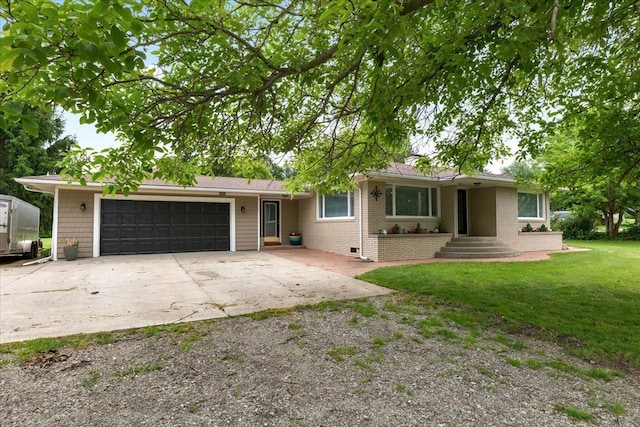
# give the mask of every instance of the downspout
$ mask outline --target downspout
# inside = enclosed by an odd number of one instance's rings
[[[56,187],[54,191],[53,218],[52,216],[52,238],[51,255],[53,261],[57,261],[58,257],[57,256],[58,246],[57,242],[58,238],[58,228],[59,212],[58,214],[59,206],[59,189]]]
[[[261,223],[262,217],[261,219],[262,214],[261,207],[261,198],[260,194],[257,198],[257,231],[258,229],[257,236],[257,251],[260,252],[261,250]]]
[[[360,251],[359,258],[364,261],[371,261],[364,255],[363,248],[363,243],[364,238],[363,233],[363,212],[362,208],[363,204],[362,199],[362,189],[363,188],[359,187],[359,241]]]

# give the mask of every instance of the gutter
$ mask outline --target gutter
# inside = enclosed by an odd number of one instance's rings
[[[171,191],[181,191],[205,193],[227,193],[227,195],[232,195],[236,194],[243,195],[260,195],[258,194],[273,196],[292,196],[289,192],[280,190],[258,189],[243,189],[215,187],[186,187],[171,185],[142,184],[138,186],[137,193],[144,191],[160,191],[164,192]],[[103,189],[105,185],[98,183],[88,182],[85,187],[76,182],[69,184],[67,182],[24,178],[14,179],[24,186],[27,190],[35,192],[40,192],[48,194],[54,194],[52,192],[36,189],[31,185],[37,184],[54,188],[73,189]],[[300,193],[295,193],[293,197],[307,197],[313,195],[309,192],[304,192]]]

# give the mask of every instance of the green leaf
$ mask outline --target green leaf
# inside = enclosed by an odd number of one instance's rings
[[[15,61],[21,54],[23,49],[8,49],[10,50],[3,49],[3,53],[0,59],[0,72],[10,71]]]
[[[111,27],[110,36],[111,34],[111,39],[115,45],[119,48],[123,48],[127,46],[127,41],[125,33],[122,32],[119,28],[114,25],[114,26]]]
[[[23,115],[21,118],[21,122],[23,127],[26,132],[35,137],[38,137],[39,133],[38,129],[38,125],[37,121],[32,118],[28,116]]]
[[[17,4],[19,5],[19,6],[25,14],[30,21],[35,22],[39,22],[38,11],[32,4],[27,1],[23,1]]]

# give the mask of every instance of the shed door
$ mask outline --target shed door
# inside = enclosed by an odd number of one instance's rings
[[[9,203],[5,201],[0,201],[0,253],[10,250],[9,249]]]
[[[104,199],[101,206],[101,222],[100,251],[101,255],[214,251],[230,251],[230,203],[179,202],[128,200],[114,200]]]

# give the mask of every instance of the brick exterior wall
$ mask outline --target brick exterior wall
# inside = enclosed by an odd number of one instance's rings
[[[496,236],[496,212],[497,208],[496,199],[496,187],[489,187],[485,188],[478,188],[468,189],[469,236]]]
[[[362,183],[363,198],[363,212],[365,215],[365,221],[368,221],[368,226],[365,228],[369,234],[378,234],[381,229],[390,230],[396,223],[402,229],[408,230],[416,228],[419,222],[421,227],[427,230],[434,230],[440,226],[440,218],[387,218],[386,213],[386,203],[385,182],[381,181],[369,181]],[[382,195],[377,200],[369,193],[377,186]]]
[[[380,229],[390,229],[397,223],[401,228],[414,229],[419,220],[423,228],[437,228],[441,219],[387,219],[385,197],[383,193],[377,200],[369,193],[377,186],[379,191],[384,193],[384,181],[366,181],[360,183],[362,191],[363,232],[363,241],[362,254],[373,261],[384,261],[433,258],[436,252],[451,239],[451,235],[446,233],[421,235],[406,234],[394,235],[378,235]],[[317,219],[317,196],[298,200],[300,230],[303,235],[303,243],[309,248],[356,257],[360,252],[359,220],[360,192],[358,188],[354,192],[354,219],[327,220]],[[357,255],[350,252],[352,246],[359,249]]]
[[[447,233],[417,235],[413,234],[381,235],[372,236],[378,243],[372,246],[377,246],[377,253],[366,254],[368,257],[378,262],[404,260],[425,259],[434,258],[436,252],[440,250],[451,238],[452,234]]]
[[[499,187],[495,187],[496,197],[496,237],[504,243],[514,249],[513,244],[517,236],[517,214],[518,208],[517,193],[517,189],[513,188]]]
[[[563,236],[562,232],[528,232],[524,233],[517,233],[516,238],[509,244],[512,248],[520,252],[551,250],[557,251],[562,250],[563,244]]]
[[[445,187],[441,187],[440,192],[440,212],[441,218],[440,231],[443,232],[457,234],[457,186],[447,186]]]
[[[57,259],[65,259],[63,249],[66,238],[74,238],[79,241],[78,252],[78,257],[92,257],[93,253],[93,229],[94,193],[89,191],[60,189],[58,193],[58,220],[57,243]],[[82,211],[80,207],[81,202],[86,204],[86,210]]]
[[[515,188],[496,187],[497,211],[497,222],[498,226],[497,237],[504,243],[513,249],[519,252],[550,250],[561,250],[563,245],[562,240],[562,233],[551,232],[549,233],[520,233],[521,228],[525,226],[527,221],[518,221],[518,205],[517,194],[518,190]],[[549,227],[549,198],[547,194],[545,197],[546,211],[545,215],[546,219],[538,222],[531,222],[532,227],[536,228],[543,224]]]
[[[300,232],[299,228],[298,205],[298,200],[282,199],[280,206],[281,210],[281,220],[282,240],[282,244],[289,244],[288,239],[289,232]]]
[[[298,209],[299,227],[302,234],[302,243],[309,248],[345,255],[355,255],[350,252],[351,247],[359,248],[358,216],[359,214],[359,196],[357,188],[354,193],[354,217],[346,219],[317,219],[317,196],[298,200]]]

